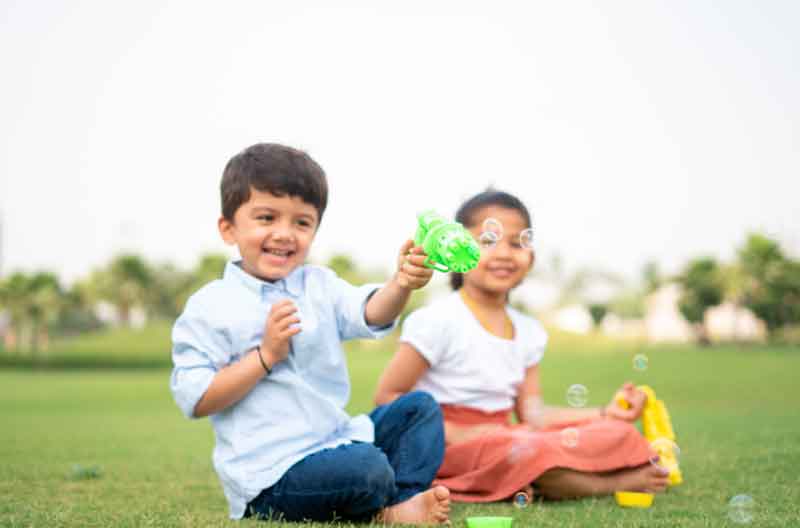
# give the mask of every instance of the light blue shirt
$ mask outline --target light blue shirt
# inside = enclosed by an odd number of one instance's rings
[[[237,263],[228,262],[221,280],[210,282],[191,297],[173,329],[173,368],[170,385],[174,398],[185,415],[193,419],[195,407],[219,370],[239,360],[261,342],[268,313],[273,303],[289,297],[298,308],[302,331],[292,337],[288,358],[275,365],[270,375],[264,376],[246,396],[233,405],[210,417],[216,436],[213,462],[229,503],[231,518],[241,518],[249,501],[277,482],[291,466],[312,453],[354,441],[373,442],[374,425],[366,414],[351,418],[344,410],[350,395],[350,384],[341,342],[348,339],[385,336],[397,323],[381,328],[369,327],[365,318],[366,301],[381,285],[353,286],[336,276],[332,270],[315,266],[302,266],[283,279],[270,284],[247,274]]]

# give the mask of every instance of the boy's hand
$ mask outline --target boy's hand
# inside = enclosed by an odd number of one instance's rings
[[[272,305],[270,312],[267,318],[265,331],[261,345],[261,352],[265,360],[272,366],[285,359],[288,355],[290,338],[302,331],[298,326],[293,326],[301,321],[296,315],[297,309],[291,300],[285,299]]]
[[[433,270],[424,266],[424,263],[427,256],[421,246],[414,246],[413,240],[407,240],[401,248],[398,260],[398,270],[395,279],[400,287],[411,290],[422,288],[429,282],[433,274]]]

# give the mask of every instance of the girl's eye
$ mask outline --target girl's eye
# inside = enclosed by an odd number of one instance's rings
[[[275,219],[273,215],[262,215],[258,217],[258,220],[266,221],[269,222]]]

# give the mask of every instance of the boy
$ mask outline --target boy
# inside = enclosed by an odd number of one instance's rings
[[[441,486],[428,489],[443,457],[444,441],[441,415],[437,404],[426,393],[416,393],[353,419],[343,411],[349,397],[350,384],[340,342],[346,339],[383,336],[392,329],[412,290],[425,286],[433,273],[422,265],[425,257],[410,239],[402,247],[395,276],[384,286],[353,287],[326,268],[303,265],[327,204],[327,182],[322,168],[303,152],[277,144],[255,144],[232,158],[225,168],[221,184],[222,214],[217,223],[224,242],[237,246],[242,260],[227,263],[223,277],[201,288],[188,301],[173,330],[173,370],[170,384],[175,400],[188,418],[211,417],[216,439],[213,460],[234,518],[250,517],[329,521],[335,519],[423,524],[448,522],[449,491]]]

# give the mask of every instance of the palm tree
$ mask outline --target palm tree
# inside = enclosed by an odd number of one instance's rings
[[[144,260],[140,256],[129,254],[123,254],[114,258],[106,269],[95,271],[90,278],[90,283],[93,294],[97,299],[108,301],[115,306],[121,323],[126,326],[130,326],[130,317],[132,308],[139,306],[149,308],[154,297],[152,287],[154,282],[152,272]]]
[[[7,310],[10,320],[10,326],[6,341],[10,349],[18,349],[22,340],[28,318],[27,317],[28,312],[27,305],[29,301],[30,279],[27,275],[21,272],[16,272],[6,278],[0,285],[0,303]]]
[[[49,341],[48,327],[56,321],[64,302],[64,294],[56,274],[45,272],[39,272],[30,277],[28,285],[28,300],[26,304],[27,314],[32,326],[31,346],[34,354],[41,348],[47,348]]]

